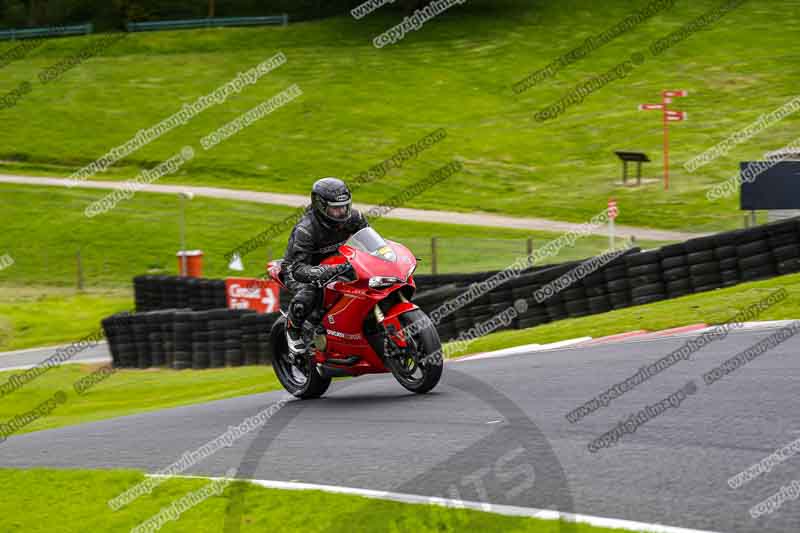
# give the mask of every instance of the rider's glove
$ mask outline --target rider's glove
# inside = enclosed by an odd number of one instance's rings
[[[315,285],[322,286],[326,284],[336,277],[352,271],[352,266],[348,263],[342,263],[344,264],[334,266],[330,265],[323,265],[312,267],[307,270],[309,277],[315,278]]]

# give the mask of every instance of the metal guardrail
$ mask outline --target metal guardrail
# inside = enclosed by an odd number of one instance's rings
[[[276,16],[248,17],[236,17],[214,18],[145,22],[130,22],[126,24],[127,32],[148,31],[153,31],[171,29],[189,29],[219,27],[242,26],[262,25],[279,24],[283,26],[288,25],[289,16],[287,14]]]
[[[93,33],[94,29],[92,22],[87,24],[67,26],[17,29],[4,30],[0,31],[0,40],[11,40],[31,38],[36,38],[55,37],[69,35],[81,35]]]

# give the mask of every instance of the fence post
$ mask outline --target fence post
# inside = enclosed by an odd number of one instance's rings
[[[282,16],[282,26],[284,26],[284,27],[288,25],[288,14],[284,13]]]
[[[81,253],[79,248],[76,253],[77,269],[77,283],[78,291],[82,292],[84,290],[83,269]]]
[[[527,253],[527,261],[530,267],[533,263],[533,238],[528,238],[527,241],[527,245],[526,249]]]
[[[433,275],[438,274],[437,255],[437,238],[432,236],[431,241],[432,262],[431,271]]]

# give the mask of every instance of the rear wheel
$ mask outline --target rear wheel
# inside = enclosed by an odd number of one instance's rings
[[[443,366],[443,360],[441,342],[435,327],[422,310],[415,310],[398,317],[404,328],[421,320],[427,321],[430,325],[413,335],[406,335],[407,349],[395,347],[395,353],[386,355],[387,365],[399,383],[408,390],[420,394],[427,393],[437,385],[441,377]]]
[[[286,390],[296,397],[304,399],[318,398],[325,393],[331,382],[331,378],[323,378],[318,372],[311,353],[301,356],[297,356],[293,361],[290,355],[286,338],[286,318],[282,316],[274,324],[271,331],[271,337],[273,349],[273,361],[272,365],[278,379]]]

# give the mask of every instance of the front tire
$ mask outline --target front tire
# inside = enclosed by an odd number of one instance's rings
[[[282,316],[274,324],[271,331],[271,338],[273,350],[273,368],[279,381],[287,391],[296,397],[303,399],[319,398],[326,392],[331,382],[331,378],[323,378],[316,369],[316,364],[312,354],[307,353],[304,357],[300,357],[293,363],[289,355],[289,350],[286,338],[286,317]]]
[[[441,342],[437,332],[431,321],[422,310],[414,310],[400,316],[399,319],[404,329],[411,324],[421,320],[427,321],[429,325],[423,328],[413,336],[407,336],[407,342],[410,352],[402,355],[387,355],[387,365],[398,382],[409,391],[419,394],[427,393],[437,385],[441,377],[443,369],[443,359]]]

